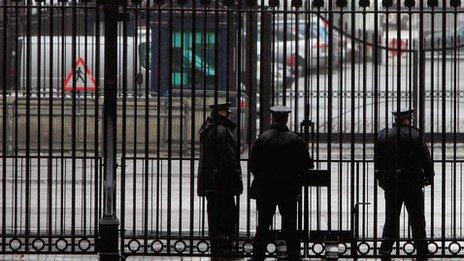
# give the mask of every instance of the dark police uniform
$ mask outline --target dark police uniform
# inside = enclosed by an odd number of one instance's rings
[[[243,188],[240,165],[236,154],[237,148],[237,143],[232,132],[236,126],[231,120],[218,114],[217,110],[228,110],[229,104],[220,104],[210,106],[213,110],[212,114],[202,126],[200,130],[200,157],[198,173],[197,194],[202,197],[206,197],[207,201],[209,235],[212,239],[211,246],[212,255],[219,255],[231,250],[231,242],[237,222],[237,209],[234,196],[242,194]]]
[[[276,207],[278,205],[282,218],[282,232],[287,242],[288,256],[290,260],[298,260],[300,252],[300,246],[299,239],[296,233],[297,219],[297,203],[301,189],[300,176],[310,168],[313,168],[313,162],[310,156],[307,148],[302,139],[294,133],[290,132],[286,125],[282,124],[275,124],[267,131],[261,134],[253,146],[250,157],[249,166],[254,178],[250,191],[251,197],[257,199],[258,223],[255,239],[254,254],[254,260],[263,260],[267,243],[269,239],[269,230]],[[270,109],[272,113],[289,113],[290,109],[286,107],[277,106]]]
[[[384,189],[385,195],[386,217],[383,233],[383,241],[381,245],[381,254],[390,254],[394,240],[398,239],[399,235],[399,221],[401,209],[404,202],[409,215],[409,219],[418,254],[427,254],[424,209],[424,196],[423,189],[424,185],[432,183],[434,174],[433,165],[429,151],[426,145],[421,139],[419,131],[416,127],[402,125],[397,119],[405,117],[409,118],[413,110],[404,110],[398,113],[393,113],[396,117],[397,121],[392,128],[383,130],[378,134],[377,141],[375,145],[375,162],[376,176],[380,187]]]

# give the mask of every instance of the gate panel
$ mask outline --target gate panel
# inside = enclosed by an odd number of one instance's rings
[[[0,2],[1,71],[2,108],[1,119],[2,124],[1,169],[1,209],[0,220],[1,234],[0,253],[96,253],[95,242],[100,211],[101,162],[99,148],[100,139],[101,103],[99,93],[100,65],[98,25],[99,17],[95,4],[73,1],[5,1]]]
[[[310,230],[340,230],[353,232],[355,239],[340,245],[343,256],[377,256],[385,214],[384,195],[374,178],[373,147],[377,132],[392,124],[391,111],[404,107],[415,108],[415,124],[431,150],[436,174],[434,185],[425,189],[425,209],[429,249],[437,256],[462,256],[462,148],[464,133],[461,126],[462,88],[463,29],[464,15],[459,1],[371,1],[147,1],[126,2],[121,8],[130,18],[118,24],[117,59],[118,63],[116,115],[117,119],[117,216],[121,219],[120,250],[123,255],[210,255],[206,201],[196,195],[199,140],[198,130],[210,113],[208,105],[229,100],[233,105],[232,119],[239,124],[236,132],[245,191],[238,199],[237,252],[246,256],[252,253],[257,214],[255,202],[248,197],[248,189],[253,178],[247,164],[249,150],[258,135],[270,125],[269,106],[286,105],[293,109],[289,124],[290,129],[309,138],[309,149],[319,169],[328,169],[332,178],[330,188],[305,188],[299,204],[298,226],[308,238]],[[0,18],[1,156],[1,226],[0,252],[97,253],[95,244],[103,202],[102,181],[103,99],[104,44],[100,6],[94,1],[4,1],[0,5]],[[415,254],[407,214],[404,210],[400,220],[400,238],[394,249],[396,257]],[[307,258],[324,254],[324,243],[304,239],[301,254]],[[303,120],[313,122],[308,134],[301,124]],[[276,214],[272,228],[280,229],[281,219]],[[268,250],[275,256],[277,244],[273,241]]]
[[[209,113],[207,105],[228,96],[236,106],[233,118],[240,126],[236,134],[241,146],[241,158],[245,184],[249,186],[253,176],[247,171],[248,148],[252,145],[261,126],[266,126],[266,112],[261,110],[271,104],[284,104],[294,109],[289,124],[294,132],[304,132],[299,123],[306,118],[314,122],[314,132],[311,136],[310,150],[320,169],[330,169],[332,182],[330,189],[316,188],[305,189],[300,204],[300,227],[309,230],[345,230],[354,232],[356,249],[348,242],[343,246],[345,255],[377,256],[385,214],[383,193],[373,178],[373,143],[377,132],[392,124],[391,111],[403,106],[416,108],[416,125],[422,129],[423,136],[432,149],[437,173],[434,186],[425,189],[427,234],[431,241],[430,248],[437,255],[453,254],[458,247],[460,226],[460,176],[459,146],[462,134],[459,126],[460,90],[458,75],[462,45],[456,28],[456,37],[444,44],[434,45],[430,38],[452,21],[458,23],[463,19],[460,8],[451,5],[432,7],[422,3],[392,1],[392,3],[357,1],[308,1],[301,4],[297,1],[259,2],[251,7],[249,2],[202,3],[195,1],[168,1],[162,3],[146,1],[128,7],[129,15],[136,18],[126,25],[128,31],[144,27],[143,33],[130,39],[136,43],[150,41],[143,52],[152,69],[147,75],[138,91],[140,108],[136,113],[130,105],[130,91],[121,102],[127,122],[137,119],[136,127],[126,126],[125,132],[141,131],[134,146],[127,140],[122,160],[125,164],[121,181],[123,228],[123,253],[130,255],[146,254],[163,255],[209,255],[206,201],[196,196],[196,176],[199,145],[197,131]],[[237,200],[239,206],[238,251],[245,255],[251,254],[256,218],[255,202],[249,198],[246,190]],[[413,246],[407,238],[410,233],[407,216],[404,212],[401,219],[400,239],[395,255],[414,254]],[[322,245],[304,242],[304,256],[316,256],[323,252]],[[271,39],[270,49],[263,48],[263,39]],[[157,141],[150,141],[151,133],[158,133]],[[280,219],[277,215],[274,226],[280,228]],[[269,14],[269,27],[262,23]],[[266,79],[270,74],[269,85],[262,86]],[[159,96],[151,98],[146,95],[154,92]],[[227,86],[222,82],[225,69]]]

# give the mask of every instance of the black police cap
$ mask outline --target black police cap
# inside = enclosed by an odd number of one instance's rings
[[[414,112],[414,109],[404,108],[406,109],[402,109],[399,111],[393,111],[392,113],[394,117],[395,115],[395,118],[407,118],[411,117],[413,112]]]
[[[291,108],[290,108],[286,106],[274,106],[270,108],[271,112],[271,113],[276,114],[287,114],[291,112]]]
[[[209,106],[211,109],[216,110],[228,110],[230,108],[231,104],[230,102],[226,103],[223,103],[213,104]]]

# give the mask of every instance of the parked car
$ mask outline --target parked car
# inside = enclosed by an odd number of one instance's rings
[[[329,47],[328,28],[328,24],[321,18],[318,26],[317,18],[313,18],[308,22],[301,20],[297,22],[296,20],[288,20],[285,22],[281,20],[276,21],[272,26],[274,33],[272,37],[273,47],[273,57],[275,62],[287,65],[295,72],[298,65],[298,71],[302,74],[315,71],[317,67],[322,70],[327,69],[329,56],[328,51]],[[263,55],[260,53],[261,35],[261,24],[258,22],[258,56]],[[339,58],[337,53],[333,53],[332,58],[333,69],[337,67]],[[305,67],[307,70],[305,73]]]

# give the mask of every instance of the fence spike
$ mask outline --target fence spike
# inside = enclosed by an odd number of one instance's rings
[[[278,7],[280,4],[279,0],[269,0],[269,6],[274,7]]]
[[[337,0],[336,3],[337,7],[341,8],[345,8],[347,5],[347,0]]]
[[[427,5],[430,7],[437,7],[438,5],[438,0],[427,0]]]
[[[324,1],[322,0],[313,0],[312,5],[314,8],[322,8],[324,5]]]
[[[223,0],[224,5],[227,6],[233,6],[235,3],[235,1],[233,0]]]
[[[461,7],[461,0],[450,0],[450,6],[454,8],[458,8]]]
[[[382,0],[382,5],[384,8],[388,8],[392,7],[393,3],[393,1],[391,0]]]
[[[370,5],[370,1],[368,0],[360,0],[359,3],[360,7],[365,8],[369,7]]]
[[[200,4],[206,7],[207,6],[209,6],[211,2],[211,0],[200,0]]]
[[[405,0],[404,5],[409,8],[415,7],[416,3],[415,0]]]
[[[291,3],[292,7],[298,8],[302,7],[302,0],[292,0]]]

